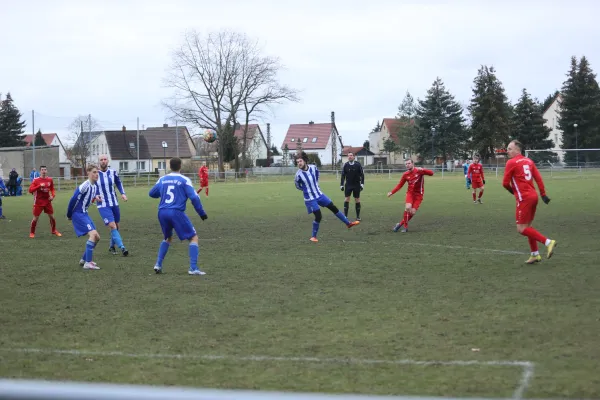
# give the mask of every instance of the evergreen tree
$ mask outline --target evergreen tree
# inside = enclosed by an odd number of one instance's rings
[[[542,106],[543,112],[548,109],[553,102],[560,93],[557,89],[553,94],[548,95],[542,104]]]
[[[371,132],[379,132],[381,129],[381,125],[379,121],[377,121],[376,125],[372,130]]]
[[[367,150],[370,150],[370,144],[369,140],[365,140],[363,143],[363,147]]]
[[[501,82],[497,79],[494,67],[483,66],[478,70],[478,74],[474,81],[473,96],[468,107],[471,118],[471,130],[472,140],[483,160],[485,160],[495,156],[496,149],[503,148],[508,145],[510,133],[510,118],[511,110]]]
[[[37,146],[46,146],[46,143],[42,135],[41,129],[39,129],[34,138],[34,145]]]
[[[522,94],[514,108],[514,113],[512,117],[512,139],[516,139],[523,143],[525,150],[540,150],[551,149],[555,145],[549,137],[551,129],[545,126],[545,121],[543,117],[543,105],[533,100],[526,89],[522,89]],[[530,158],[537,163],[555,162],[559,159],[556,154],[551,152],[535,152],[528,154]]]
[[[596,148],[600,147],[600,87],[587,59],[584,55],[578,63],[575,57],[571,57],[571,66],[567,75],[567,79],[563,84],[558,128],[563,132],[562,148],[569,149]],[[600,154],[596,152],[589,152],[566,152],[564,161],[568,163],[595,162],[600,161]]]
[[[271,149],[270,150],[272,155],[278,155],[276,156],[280,155],[280,153],[278,149],[275,145],[272,145]]]
[[[397,142],[397,146],[398,150],[408,153],[410,157],[415,150],[417,134],[416,129],[416,115],[417,105],[411,94],[407,91],[405,96],[398,108],[398,112],[396,118],[400,122],[395,125],[397,130],[396,135],[398,139]]]
[[[14,104],[10,93],[7,93],[6,98],[0,102],[0,147],[16,147],[25,145],[23,138],[23,134],[25,129],[26,123],[21,120],[22,115],[18,109]]]
[[[218,138],[222,141],[223,145],[223,162],[230,162],[236,160],[239,153],[239,145],[237,137],[234,135],[234,131],[233,127],[231,123],[227,122],[223,127]]]
[[[415,132],[415,150],[425,159],[429,159],[428,154],[432,154],[433,158],[439,156],[445,161],[454,157],[461,153],[461,148],[466,139],[466,133],[462,107],[449,92],[441,79],[437,78],[429,90],[424,100],[419,100],[415,113],[415,117],[418,122]]]

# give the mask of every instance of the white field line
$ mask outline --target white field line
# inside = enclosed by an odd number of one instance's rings
[[[399,365],[440,366],[509,366],[522,368],[522,375],[518,385],[513,393],[513,399],[521,399],[529,385],[534,372],[534,363],[527,361],[480,361],[476,360],[428,361],[423,361],[408,359],[389,360],[375,359],[349,358],[292,357],[272,356],[239,356],[217,355],[179,354],[151,353],[132,353],[116,351],[92,351],[72,349],[11,348],[0,348],[0,352],[49,354],[80,356],[143,358],[152,359],[168,359],[220,360],[260,362],[289,362],[333,364],[340,365],[344,364],[365,365]]]

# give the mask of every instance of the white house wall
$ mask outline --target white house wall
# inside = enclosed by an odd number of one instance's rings
[[[121,159],[123,160],[116,159],[112,160],[112,158],[109,162],[109,167],[116,171],[120,174],[125,173],[135,173],[139,172],[136,169],[137,159]],[[152,160],[148,159],[140,159],[139,162],[145,162],[145,168],[140,170],[140,172],[149,172],[149,170],[152,166]],[[119,170],[121,162],[128,162],[128,167],[127,171],[123,171]]]
[[[558,127],[559,116],[560,112],[560,107],[557,98],[546,111],[543,115],[543,117],[546,121],[544,125],[551,129],[548,139],[551,139],[554,143],[553,151],[560,151],[563,141],[563,133]]]

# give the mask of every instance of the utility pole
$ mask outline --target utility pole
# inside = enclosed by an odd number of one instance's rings
[[[270,165],[271,151],[271,138],[270,123],[267,123],[267,166],[268,168],[271,164]]]
[[[176,151],[177,157],[179,157],[179,143],[178,126],[178,122],[176,119]]]
[[[140,157],[139,138],[139,117],[137,117],[137,141],[136,145],[137,161],[137,174],[139,178],[140,170]]]
[[[335,114],[333,110],[331,113],[331,129],[332,151],[332,170],[336,168],[337,160],[337,139],[338,141],[335,125]]]
[[[33,167],[34,169],[36,165],[35,148],[35,138],[36,140],[35,133],[35,119],[34,110],[32,110],[32,138],[33,148],[32,159]]]

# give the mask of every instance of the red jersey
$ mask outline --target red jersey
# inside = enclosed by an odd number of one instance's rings
[[[483,166],[479,163],[474,163],[469,166],[467,174],[467,176],[472,180],[470,181],[481,182],[485,179],[484,175]]]
[[[402,188],[404,184],[408,182],[408,186],[407,193],[410,192],[423,195],[424,191],[424,175],[432,176],[434,172],[430,170],[420,168],[412,168],[414,169],[404,172],[398,184],[392,189],[391,193],[394,194]]]
[[[55,191],[52,178],[48,177],[45,178],[39,177],[34,179],[29,187],[28,191],[34,195],[34,205],[41,206],[47,206],[50,202],[49,196],[55,197]]]
[[[507,161],[503,179],[503,187],[512,190],[516,199],[521,201],[525,198],[534,196],[537,197],[536,189],[531,178],[537,183],[541,197],[546,195],[544,184],[540,173],[532,160],[522,155],[518,155]]]

